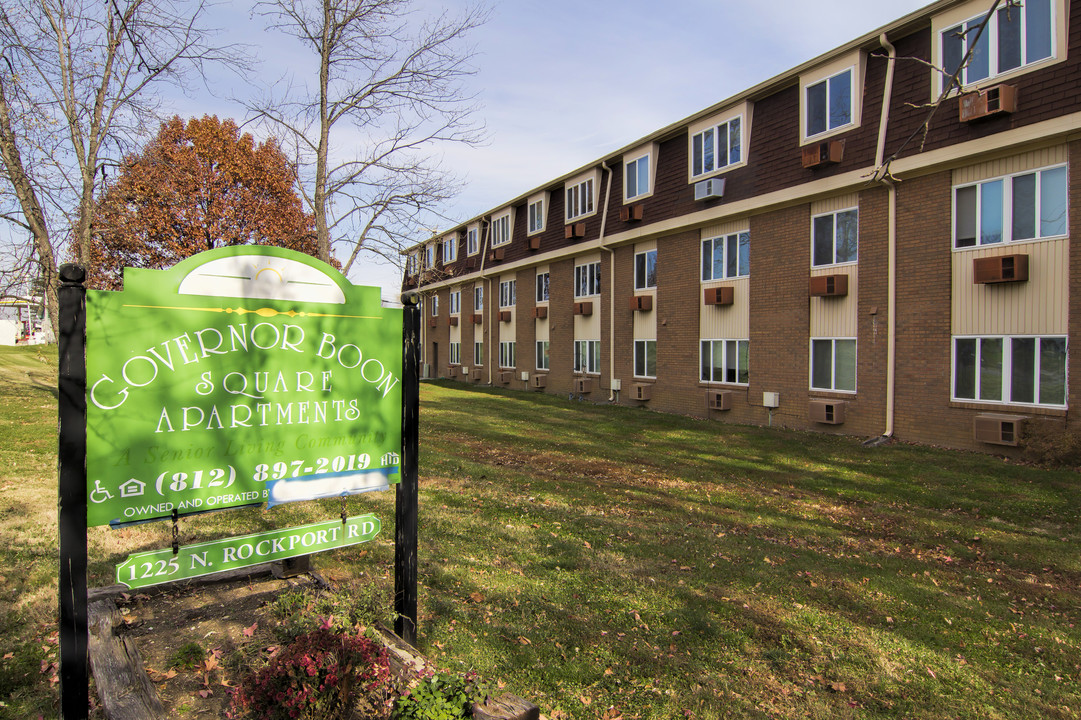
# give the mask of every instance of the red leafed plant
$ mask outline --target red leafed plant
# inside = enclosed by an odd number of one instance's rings
[[[325,626],[299,636],[272,659],[266,667],[244,677],[235,691],[227,717],[232,719],[255,718],[262,720],[329,720],[348,716],[355,704],[364,696],[376,703],[389,690],[390,678],[389,665],[385,648],[377,642],[360,635],[340,634]]]

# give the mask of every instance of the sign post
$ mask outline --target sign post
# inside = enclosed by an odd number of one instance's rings
[[[411,645],[416,645],[417,617],[417,554],[418,532],[419,405],[420,315],[419,297],[415,292],[402,295],[404,309],[403,346],[402,462],[401,481],[396,490],[395,591],[395,632]]]

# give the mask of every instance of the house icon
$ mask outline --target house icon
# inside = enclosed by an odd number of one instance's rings
[[[135,497],[144,495],[145,483],[133,478],[119,485],[120,497]]]
[[[393,466],[399,464],[400,458],[398,454],[391,452],[387,452],[381,459],[381,464],[386,467]]]

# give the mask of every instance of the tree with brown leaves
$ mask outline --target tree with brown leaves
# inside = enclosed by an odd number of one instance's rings
[[[275,245],[317,255],[312,215],[305,213],[295,186],[295,171],[273,138],[257,144],[249,133],[241,134],[235,122],[207,116],[185,122],[177,116],[162,124],[159,134],[140,153],[124,157],[118,176],[110,182],[95,206],[90,253],[90,286],[117,290],[121,286],[123,267],[163,268],[206,249],[243,244]]]

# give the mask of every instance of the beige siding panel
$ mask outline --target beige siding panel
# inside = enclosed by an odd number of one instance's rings
[[[1033,170],[1041,167],[1065,163],[1067,159],[1067,149],[1065,145],[1040,149],[1014,156],[994,160],[958,169],[953,172],[953,185],[961,185],[976,182],[990,178]]]
[[[574,340],[599,340],[601,336],[600,300],[598,296],[593,299],[593,314],[589,316],[574,315]]]
[[[654,290],[646,290],[642,291],[637,291],[636,295],[653,295],[653,310],[644,312],[639,311],[633,312],[633,337],[637,340],[653,340],[657,339],[657,315],[656,294]]]
[[[730,234],[749,231],[749,222],[745,218],[740,220],[728,221],[706,226],[702,228],[700,238],[703,240]]]
[[[857,336],[858,302],[858,278],[857,265],[850,265],[811,269],[811,276],[838,274],[848,274],[848,294],[843,297],[824,298],[818,297],[810,297],[810,318],[809,329],[810,337],[853,337]]]
[[[713,282],[702,284],[699,291],[699,301],[702,305],[700,312],[700,339],[749,339],[749,278],[742,278],[720,282]],[[719,306],[705,305],[703,289],[722,286],[733,286],[733,304],[729,306]]]
[[[1069,239],[1063,238],[954,252],[952,266],[952,331],[954,335],[1062,334],[1068,332],[1068,287]],[[973,262],[975,258],[1004,254],[1027,254],[1029,258],[1029,278],[1027,282],[988,284],[972,283]]]
[[[461,319],[459,319],[459,325],[450,327],[449,338],[450,342],[461,342]]]
[[[811,204],[811,215],[814,216],[837,211],[858,207],[858,193],[852,193],[816,201]],[[810,233],[810,226],[807,231]]]
[[[548,317],[543,319],[536,319],[535,324],[536,340],[541,341],[550,341],[550,325]]]

